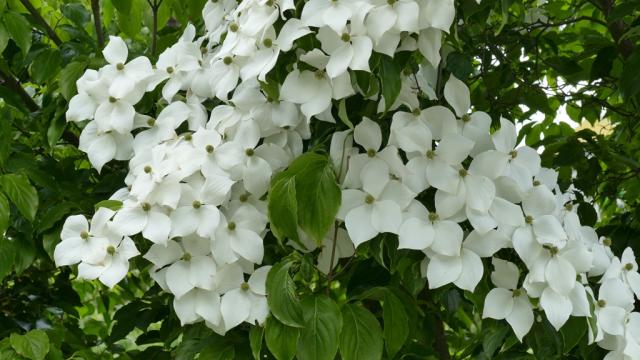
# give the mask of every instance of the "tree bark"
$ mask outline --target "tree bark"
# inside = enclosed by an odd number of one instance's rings
[[[43,28],[50,39],[59,47],[62,45],[62,41],[51,27],[34,7],[29,0],[20,0],[23,5]]]
[[[93,15],[96,34],[98,46],[101,50],[104,46],[104,37],[101,19],[100,5],[99,0],[91,0],[91,6]]]
[[[40,108],[31,97],[24,89],[18,81],[12,74],[3,72],[4,71],[0,70],[0,80],[10,89],[16,93],[22,100],[25,105],[29,111],[34,112],[39,110]]]

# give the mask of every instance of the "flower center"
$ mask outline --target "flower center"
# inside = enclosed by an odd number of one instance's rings
[[[117,100],[115,97],[110,96],[108,100],[110,103],[114,103],[118,101]]]
[[[341,36],[341,40],[344,42],[348,42],[352,39],[351,38],[350,34],[346,33],[343,33]]]
[[[517,151],[513,150],[509,152],[510,157],[513,159],[515,159],[516,158],[518,154]]]
[[[187,261],[190,261],[192,259],[192,255],[190,253],[186,252],[185,252],[181,258],[181,260],[189,262]]]
[[[143,170],[144,172],[148,174],[152,172],[152,167],[148,165],[144,167]]]
[[[521,296],[523,291],[520,289],[516,289],[512,291],[512,295],[513,297],[517,297]]]
[[[113,256],[115,254],[116,250],[114,246],[110,245],[109,245],[106,250],[109,255]]]
[[[428,150],[426,153],[426,157],[431,160],[435,158],[436,154],[435,151],[431,150]]]
[[[239,29],[239,27],[237,23],[234,22],[229,25],[229,30],[232,32],[237,32]]]
[[[465,169],[460,169],[459,172],[459,176],[462,178],[466,177],[468,174],[467,170]]]
[[[430,212],[428,215],[428,217],[429,221],[433,223],[434,222],[439,220],[439,216],[438,214],[434,212]]]
[[[143,202],[141,206],[143,210],[143,211],[148,212],[149,210],[150,212],[151,206],[148,202],[144,202],[144,204]]]
[[[626,263],[624,266],[624,270],[629,271],[633,270],[634,267],[633,264],[629,263]]]
[[[174,72],[174,68],[170,66],[166,68],[166,71],[168,74],[172,74]]]
[[[236,229],[236,223],[234,222],[229,222],[227,226],[228,228],[228,230],[233,231]]]
[[[462,116],[461,119],[464,123],[467,123],[471,121],[471,116],[468,114],[466,114]]]
[[[377,153],[376,150],[372,149],[368,149],[367,152],[368,157],[372,158],[375,157],[376,153]]]
[[[188,133],[184,135],[184,140],[189,141],[193,140],[192,139],[192,135],[189,133]]]
[[[532,216],[528,215],[525,218],[525,223],[530,225],[532,224],[534,219],[533,218]]]
[[[318,80],[320,80],[324,78],[324,71],[322,70],[316,70],[315,73],[315,78]]]
[[[229,65],[232,64],[233,60],[230,56],[228,56],[223,58],[223,62],[225,65]]]
[[[268,38],[267,38],[263,40],[263,45],[268,48],[271,48],[273,44],[273,43],[272,39]]]
[[[214,146],[209,144],[205,146],[205,151],[208,153],[212,153],[214,150]]]
[[[565,204],[564,207],[567,211],[572,211],[573,207],[573,204],[569,202]]]
[[[248,291],[250,288],[248,283],[247,282],[243,282],[240,287],[243,291]]]
[[[147,125],[151,127],[153,127],[155,125],[156,121],[157,120],[153,118],[149,118],[147,121]]]
[[[365,198],[365,203],[368,204],[372,204],[375,200],[375,199],[372,195],[368,194],[367,194]]]
[[[415,117],[416,115],[416,117],[421,115],[421,109],[417,108],[416,108],[414,109],[413,109],[412,113]]]
[[[90,236],[88,232],[87,231],[82,231],[80,234],[80,236],[83,240],[87,240],[89,237]]]
[[[192,204],[192,207],[195,209],[199,209],[202,205],[202,203],[200,201],[194,200]]]
[[[606,238],[604,239],[603,240],[603,245],[604,245],[608,247],[610,247],[612,244],[612,240],[610,238]]]
[[[606,305],[606,301],[601,299],[597,301],[597,305],[601,308],[604,308]]]
[[[245,150],[245,154],[250,157],[254,155],[255,153],[254,149],[248,148]]]
[[[557,255],[559,251],[557,247],[554,246],[549,244],[546,244],[542,247],[548,250],[551,256],[553,256]]]
[[[246,202],[248,200],[249,196],[249,195],[245,193],[246,194],[241,194],[239,197],[239,201],[242,202]]]
[[[119,63],[116,64],[116,69],[120,71],[124,70],[125,66],[123,65],[125,64]]]
[[[534,181],[533,182],[533,186],[534,186],[536,187],[541,185],[540,181],[536,180]]]

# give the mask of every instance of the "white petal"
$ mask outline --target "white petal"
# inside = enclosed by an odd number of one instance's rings
[[[435,255],[430,258],[427,270],[427,277],[430,289],[434,289],[455,281],[460,275],[462,271],[462,264],[461,257],[455,256],[447,256]]]
[[[603,331],[611,335],[624,335],[624,328],[625,320],[627,313],[624,309],[619,307],[613,306],[606,306],[599,310],[597,320],[599,325]]]
[[[445,85],[444,90],[444,95],[446,100],[453,108],[455,112],[459,117],[467,113],[470,108],[470,94],[469,89],[463,82],[458,79],[452,74],[449,79]]]
[[[458,165],[466,159],[474,145],[474,142],[461,135],[453,133],[449,133],[444,135],[437,148],[438,157],[442,159],[449,164],[454,166]]]
[[[492,262],[494,270],[491,274],[491,282],[498,287],[513,290],[517,288],[520,273],[517,267],[514,263],[493,257]]]
[[[495,179],[500,176],[505,172],[509,158],[507,154],[494,150],[488,150],[475,156],[469,167],[469,171],[473,173],[483,175],[491,179]]]
[[[550,287],[559,294],[567,297],[573,288],[574,288],[576,280],[576,271],[570,263],[560,256],[553,256],[549,261],[545,269],[545,277]]]
[[[380,127],[378,124],[367,118],[363,118],[361,122],[355,127],[354,132],[354,139],[356,143],[360,145],[366,150],[372,149],[376,151],[381,148],[382,140],[382,136]]]
[[[173,308],[181,322],[181,325],[191,324],[199,320],[199,316],[195,311],[195,303],[197,296],[197,290],[188,293],[180,298],[175,297],[173,303]]]
[[[522,295],[514,298],[513,310],[511,312],[506,318],[507,321],[511,326],[515,334],[521,342],[526,334],[530,331],[534,321],[534,315],[532,309],[531,303],[526,295]]]
[[[167,242],[169,233],[171,229],[171,222],[168,216],[160,212],[154,211],[150,211],[147,224],[142,232],[143,237],[157,244],[166,244]]]
[[[354,54],[354,50],[349,44],[345,43],[332,54],[326,68],[326,71],[330,78],[334,78],[346,72],[353,58]]]
[[[492,135],[492,139],[496,149],[501,152],[507,154],[515,148],[516,144],[517,137],[517,133],[515,125],[510,121],[506,119],[501,117],[500,120],[501,128]]]
[[[450,194],[455,194],[458,192],[460,180],[460,176],[457,170],[445,162],[440,160],[437,157],[430,161],[427,167],[426,175],[430,185],[438,189],[445,191]]]
[[[376,230],[381,233],[387,232],[396,234],[400,225],[401,225],[402,219],[401,209],[396,202],[389,200],[385,200],[381,201],[376,201],[373,205],[371,216],[371,223]]]
[[[399,243],[398,249],[407,249],[422,250],[428,248],[433,243],[435,232],[431,224],[425,221],[415,218],[410,218],[403,223],[398,231]]]
[[[483,271],[484,269],[483,264],[479,256],[472,251],[463,248],[461,251],[462,269],[460,276],[454,283],[458,288],[473,292],[483,275]]]
[[[441,61],[440,51],[442,40],[442,33],[440,30],[433,28],[428,28],[421,31],[419,35],[418,42],[418,47],[422,55],[430,62],[433,67],[437,67]]]
[[[271,270],[271,266],[263,266],[263,267],[256,269],[252,274],[248,281],[251,291],[257,294],[262,295],[266,295],[266,282],[267,276],[270,270]]]
[[[485,299],[482,317],[485,318],[491,318],[499,320],[506,318],[512,311],[514,304],[514,299],[511,291],[501,288],[493,288],[487,295]]]
[[[263,242],[261,237],[253,231],[244,229],[236,229],[235,231],[237,234],[231,244],[233,251],[244,258],[254,263],[261,263],[263,258],[264,252]]]
[[[216,265],[213,259],[209,256],[193,256],[188,263],[189,269],[189,275],[188,280],[193,286],[201,289],[212,290],[213,288],[213,277],[216,272]]]
[[[145,227],[147,225],[149,213],[144,211],[140,206],[134,206],[136,207],[124,208],[117,212],[113,220],[114,229],[122,235],[128,236],[136,234],[142,231]]]
[[[92,141],[87,150],[87,154],[90,162],[99,173],[103,166],[114,158],[116,154],[116,145],[113,137],[107,134],[96,137],[94,141]]]
[[[180,298],[188,292],[195,287],[188,280],[190,276],[190,268],[185,261],[179,261],[171,265],[167,270],[166,275],[166,279],[167,285],[176,298]]]
[[[220,297],[217,292],[213,291],[208,291],[198,290],[196,293],[196,297],[194,306],[195,312],[208,322],[213,324],[220,325],[222,319],[220,309]],[[185,295],[186,298],[189,295]]]
[[[351,239],[356,247],[362,243],[371,239],[377,235],[378,231],[371,225],[372,211],[372,207],[369,205],[363,205],[352,210],[345,216],[345,225]]]
[[[551,287],[547,287],[543,292],[540,299],[540,305],[544,310],[549,321],[558,332],[568,319],[572,311],[572,305],[568,297],[556,293]]]
[[[225,329],[228,330],[238,325],[247,319],[251,312],[251,303],[248,294],[245,290],[235,289],[228,292],[222,297],[220,310],[224,321]]]
[[[373,45],[371,39],[365,36],[352,37],[353,56],[349,67],[353,70],[370,71],[369,64],[369,58],[370,60]]]
[[[473,251],[481,257],[488,257],[492,256],[501,249],[507,247],[510,241],[503,233],[495,230],[491,230],[484,234],[481,234],[477,231],[472,231],[463,242],[463,247]]]
[[[494,218],[499,224],[512,226],[516,227],[520,226],[524,224],[524,217],[520,206],[514,204],[506,200],[499,197],[495,197],[489,211]]]
[[[87,219],[82,215],[74,215],[68,217],[65,221],[63,227],[61,231],[60,237],[63,241],[67,239],[74,238],[78,238],[82,232],[89,232],[89,225]]]
[[[196,209],[191,206],[182,206],[184,207],[179,207],[173,212],[172,212],[170,217],[172,226],[171,231],[171,237],[182,236],[189,235],[195,232],[199,225],[199,218],[196,213]]]
[[[432,250],[442,255],[451,256],[458,256],[460,253],[463,234],[461,227],[453,221],[444,220],[442,221],[437,221],[433,226],[435,233],[434,241],[431,247]]]
[[[548,243],[556,245],[556,246],[566,240],[567,236],[559,222],[553,215],[545,215],[535,219],[533,225],[533,230],[535,234],[538,238],[538,242],[542,244]]]
[[[126,61],[128,53],[127,47],[124,41],[119,37],[114,36],[110,36],[109,43],[105,47],[102,52],[105,58],[109,63],[115,65],[119,63],[124,64]]]
[[[467,203],[470,208],[477,210],[481,212],[485,212],[489,210],[494,200],[496,191],[494,182],[487,177],[480,175],[468,174],[464,179],[467,195]]]

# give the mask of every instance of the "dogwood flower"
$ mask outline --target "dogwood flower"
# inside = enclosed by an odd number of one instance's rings
[[[253,324],[257,323],[260,324],[264,323],[269,312],[266,297],[266,281],[270,266],[264,266],[255,270],[246,282],[239,283],[237,288],[229,291],[222,297],[220,309],[224,324],[226,330],[230,329],[245,321]]]
[[[78,267],[78,277],[90,280],[97,279],[110,288],[114,286],[124,278],[128,272],[129,268],[129,259],[140,254],[132,240],[126,236],[119,244],[115,243],[110,243],[103,249],[105,256],[101,261],[93,263],[89,262],[82,262]]]

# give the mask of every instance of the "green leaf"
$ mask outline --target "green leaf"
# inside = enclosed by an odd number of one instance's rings
[[[82,4],[78,3],[73,3],[69,4],[65,4],[61,9],[62,14],[68,19],[78,26],[82,27],[91,19],[91,15],[87,9]]]
[[[346,109],[346,104],[345,99],[342,99],[339,104],[339,108],[338,115],[340,120],[351,129],[355,129],[353,124],[350,120]]]
[[[21,49],[23,54],[26,55],[31,47],[32,41],[32,36],[31,26],[27,20],[19,13],[12,11],[7,11],[2,16],[2,21],[6,30],[19,48]]]
[[[59,116],[55,116],[52,120],[47,130],[47,138],[49,146],[53,148],[58,142],[64,131],[66,125],[66,121],[65,116],[61,115]]]
[[[264,333],[264,328],[260,326],[252,326],[249,335],[250,345],[252,353],[254,360],[260,360],[260,355],[263,341]]]
[[[574,60],[568,57],[560,56],[555,56],[550,58],[546,59],[546,63],[553,68],[559,73],[563,75],[572,75],[583,70],[578,63]]]
[[[336,216],[341,204],[341,191],[336,179],[332,164],[328,156],[315,153],[307,153],[298,158],[304,163],[304,169],[300,171],[296,174],[296,195],[298,202],[298,217],[300,227],[318,244],[322,244],[322,241],[334,222]]]
[[[493,358],[495,351],[499,349],[502,345],[506,336],[509,332],[510,328],[504,324],[500,324],[503,325],[496,328],[492,328],[485,332],[482,343],[483,350],[485,355],[489,358]]]
[[[32,330],[24,335],[20,335],[15,333],[11,334],[10,339],[11,347],[19,354],[29,359],[36,360],[43,360],[49,351],[50,344],[49,343],[49,339],[46,333],[42,330]]]
[[[300,360],[333,360],[337,353],[340,335],[342,328],[342,315],[338,306],[333,300],[325,295],[317,295],[303,300],[302,305],[304,316],[305,327],[301,330],[299,340],[297,346],[297,358]]]
[[[1,21],[0,23],[0,53],[2,53],[8,44],[8,42],[10,39],[10,35]]]
[[[59,82],[60,86],[60,90],[64,98],[68,101],[77,93],[76,82],[82,75],[86,67],[86,64],[81,62],[72,62],[65,67],[64,67],[60,73],[60,78]]]
[[[117,15],[118,25],[121,31],[131,38],[135,38],[139,35],[142,28],[142,16],[147,9],[147,3],[139,0],[135,1],[127,0],[122,0],[118,1],[112,0],[117,10]]]
[[[2,279],[12,271],[16,256],[16,252],[14,242],[5,238],[4,236],[0,236],[0,283]]]
[[[386,344],[386,348],[389,358],[393,358],[398,351],[402,348],[409,334],[409,329],[408,325],[409,321],[406,311],[402,302],[389,288],[384,292],[383,303],[384,339]]]
[[[300,301],[296,294],[294,281],[289,274],[289,270],[294,263],[291,261],[283,261],[273,266],[267,277],[266,288],[268,295],[268,304],[272,314],[285,325],[296,327],[303,327],[304,321],[302,314],[302,310]]]
[[[23,216],[30,221],[33,221],[38,207],[38,195],[36,190],[30,183],[26,176],[19,174],[8,174],[0,176],[0,187],[11,201],[18,209]]]
[[[568,321],[564,324],[560,330],[564,340],[564,348],[563,353],[568,354],[585,336],[587,331],[588,325],[587,320],[583,317],[570,317]]]
[[[397,63],[391,58],[383,54],[380,58],[379,73],[378,73],[382,86],[382,95],[385,101],[385,112],[390,109],[393,104],[396,100],[400,93],[401,87],[401,70]]]
[[[455,75],[455,77],[462,81],[466,80],[473,70],[473,66],[471,62],[467,56],[457,52],[451,52],[447,57],[446,66],[448,71]]]
[[[298,241],[298,212],[296,194],[296,185],[295,176],[288,176],[288,173],[284,172],[275,177],[268,195],[268,215],[270,222],[270,229],[275,236],[281,240],[288,238]]]
[[[216,338],[211,341],[207,341],[207,346],[204,347],[200,353],[199,359],[216,360],[235,360],[235,350],[233,344],[227,341],[223,338]]]
[[[3,236],[9,226],[10,214],[10,208],[8,199],[0,192],[0,236]]]
[[[580,219],[582,225],[589,226],[594,226],[598,220],[598,216],[594,206],[586,202],[582,202],[579,206],[577,212]]]
[[[340,340],[340,354],[343,360],[358,360],[381,359],[383,349],[382,332],[379,322],[374,315],[360,304],[347,304],[342,309],[343,325]]]
[[[296,353],[296,347],[299,336],[299,329],[294,327],[287,326],[283,324],[274,317],[269,317],[266,322],[265,329],[265,338],[268,349],[274,356],[278,360],[289,360],[293,359]]]
[[[39,52],[35,57],[31,65],[31,73],[34,81],[38,83],[43,83],[51,79],[56,76],[61,66],[62,61],[59,49],[49,48],[51,49],[45,49]]]
[[[104,200],[95,204],[95,211],[102,207],[107,208],[111,210],[116,211],[122,208],[123,204],[121,201],[117,200]]]

